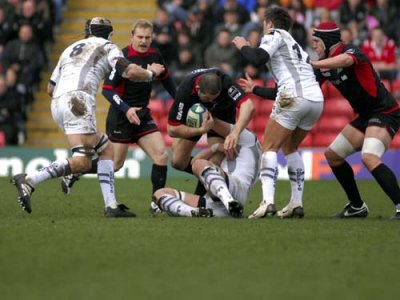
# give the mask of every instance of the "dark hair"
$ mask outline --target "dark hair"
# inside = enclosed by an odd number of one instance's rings
[[[211,95],[215,95],[221,92],[222,85],[220,77],[215,73],[211,72],[201,75],[199,82],[199,88],[202,93]]]
[[[265,21],[267,22],[271,21],[276,29],[283,29],[287,31],[291,28],[293,22],[287,10],[281,7],[277,6],[270,6],[265,13]]]

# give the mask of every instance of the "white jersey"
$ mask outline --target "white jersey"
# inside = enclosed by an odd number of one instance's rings
[[[247,194],[252,186],[256,181],[258,177],[260,161],[261,157],[261,147],[256,137],[252,132],[245,128],[240,135],[237,146],[238,154],[237,158],[229,160],[225,157],[221,163],[221,167],[228,176],[231,181],[234,177],[240,184],[240,186],[245,190],[243,191],[246,195],[246,201],[247,199]],[[232,185],[234,189],[234,184],[230,184],[230,190]],[[232,195],[236,194],[235,191]]]
[[[284,89],[291,91],[294,97],[300,97],[310,101],[319,102],[323,101],[323,95],[315,76],[313,69],[309,61],[310,60],[308,55],[299,45],[287,31],[280,29],[273,29],[263,37],[260,46],[264,50],[269,54],[270,59],[266,64],[278,86],[278,95]]]
[[[258,178],[261,155],[262,155],[261,147],[254,134],[246,129],[240,134],[237,148],[239,152],[238,156],[235,159],[229,160],[225,158],[221,163],[221,167],[227,175],[228,179],[228,187],[230,192],[234,199],[240,202],[244,206],[246,204],[250,190]],[[212,197],[208,193],[205,195],[206,207],[212,209],[215,217],[230,217],[229,213],[221,201],[214,201]]]
[[[93,36],[88,38],[77,41],[65,49],[61,55],[56,67],[51,76],[50,81],[55,85],[55,89],[53,93],[53,98],[57,98],[66,93],[77,91],[81,91],[95,97],[100,83],[111,69],[115,67],[116,62],[119,57],[123,57],[121,50],[113,43],[103,38]]]

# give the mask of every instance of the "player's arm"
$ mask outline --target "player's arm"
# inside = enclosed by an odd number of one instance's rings
[[[49,81],[48,85],[47,86],[47,93],[51,98],[53,95],[53,94],[55,86],[55,82]]]
[[[61,75],[60,71],[61,61],[62,60],[59,60],[50,77],[50,79],[47,86],[47,92],[50,97],[54,96],[53,95],[54,89]]]
[[[268,62],[270,58],[270,56],[267,51],[261,48],[253,48],[249,46],[249,44],[243,37],[237,36],[232,41],[236,47],[241,53],[245,58],[247,61],[256,66],[259,66],[264,64]]]
[[[149,81],[154,80],[158,76],[164,71],[164,66],[154,63],[147,66],[147,70],[138,65],[132,63],[124,57],[119,57],[116,62],[115,67],[116,71],[124,78],[132,80],[136,80]]]
[[[229,134],[226,138],[224,144],[225,151],[226,150],[235,149],[239,138],[240,133],[246,128],[250,121],[253,115],[254,111],[254,105],[250,98],[247,98],[246,100],[241,103],[238,118],[234,126]]]
[[[209,160],[219,152],[224,153],[225,156],[229,159],[236,157],[238,153],[237,153],[236,149],[232,149],[228,151],[224,148],[224,144],[222,143],[216,143],[206,148],[200,152],[193,158],[192,163],[196,160],[199,159],[204,159]],[[223,137],[227,137],[230,133],[233,126],[233,125],[221,120],[215,117],[214,121],[214,125],[212,128],[212,130],[219,134],[219,135]]]
[[[338,55],[334,57],[329,58],[317,61],[312,61],[311,64],[314,68],[319,69],[331,69],[344,68],[352,66],[355,62],[354,60],[354,56],[344,53]]]
[[[212,117],[208,110],[205,114],[204,120],[202,124],[199,128],[190,127],[182,123],[170,120],[171,119],[168,120],[167,129],[168,135],[174,138],[190,138],[192,137],[201,135],[209,131],[213,126],[214,122]]]
[[[239,79],[238,83],[246,93],[252,93],[262,98],[264,98],[270,100],[275,100],[275,99],[277,95],[277,87],[275,86],[274,88],[262,87],[255,85],[255,84],[248,74],[246,73],[245,75],[246,79],[242,78]]]
[[[111,89],[108,89],[103,87],[102,93],[106,100],[110,102],[113,106],[124,112],[126,116],[130,123],[137,125],[140,125],[140,120],[138,116],[137,115],[137,111],[141,109],[140,107],[132,107],[122,100],[116,92]]]

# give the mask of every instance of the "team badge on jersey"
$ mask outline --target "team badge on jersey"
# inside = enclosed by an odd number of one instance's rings
[[[231,86],[228,90],[228,94],[235,102],[242,94],[235,86]]]

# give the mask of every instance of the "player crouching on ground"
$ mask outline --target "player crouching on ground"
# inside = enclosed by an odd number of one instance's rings
[[[204,196],[200,196],[180,191],[170,188],[163,188],[156,191],[153,196],[155,201],[161,209],[171,216],[200,217],[231,217],[239,218],[243,216],[243,209],[248,197],[248,193],[258,177],[259,169],[259,163],[261,155],[261,147],[255,135],[249,130],[245,129],[240,133],[236,149],[228,151],[224,150],[223,144],[214,144],[195,156],[192,163],[193,174],[197,176],[206,188],[207,192]],[[222,136],[226,137],[234,126],[215,118],[213,130]],[[220,167],[213,164],[210,159],[219,152],[225,153],[225,157],[221,163]]]

